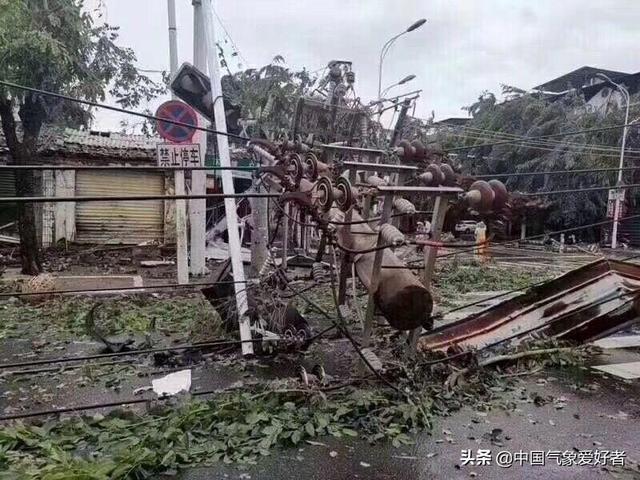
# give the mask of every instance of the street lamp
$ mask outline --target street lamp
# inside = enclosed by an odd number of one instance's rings
[[[382,91],[382,67],[384,58],[388,52],[390,47],[396,39],[405,34],[413,31],[419,28],[426,23],[426,19],[423,18],[415,22],[411,25],[404,31],[394,36],[390,39],[384,44],[380,54],[379,65],[378,97],[380,100]]]
[[[412,74],[405,77],[398,82],[391,85],[383,90],[379,98],[383,98],[389,90],[397,86],[405,84],[415,79],[416,77],[417,76]]]
[[[620,159],[616,186],[621,186],[622,182],[625,146],[628,127],[628,123],[630,100],[630,96],[626,87],[613,81],[606,75],[602,73],[598,73],[597,76],[603,79],[617,88],[626,100],[626,109],[621,146]],[[615,249],[617,246],[617,237],[620,209],[620,199],[619,192],[616,192],[616,197],[614,207],[614,215],[612,233],[611,249]]]

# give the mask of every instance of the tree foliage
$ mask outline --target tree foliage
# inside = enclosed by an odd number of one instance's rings
[[[135,65],[136,59],[133,50],[117,45],[118,29],[105,23],[97,23],[92,14],[85,9],[82,0],[0,0],[0,79],[17,84],[50,91],[92,101],[103,101],[110,93],[122,107],[135,107],[164,91],[165,87],[140,74]],[[0,87],[0,115],[3,131],[13,162],[25,164],[37,157],[38,139],[44,122],[67,125],[87,124],[91,116],[89,111],[76,104],[17,89]],[[21,240],[21,254],[24,273],[37,274],[41,267],[39,257],[33,205],[18,205],[18,223]],[[16,193],[20,196],[34,195],[33,172],[17,172],[16,177]],[[19,122],[14,118],[17,111]]]
[[[476,146],[470,149],[457,152],[463,172],[472,175],[598,168],[616,168],[618,165],[622,128],[565,136],[560,135],[527,143],[511,143],[481,146],[520,137],[536,137],[624,124],[624,109],[612,103],[606,112],[596,111],[580,93],[570,93],[555,99],[535,94],[526,94],[521,90],[503,85],[504,102],[499,102],[493,93],[484,92],[475,103],[465,108],[473,118],[463,127],[447,129],[438,134],[438,139],[445,147]],[[572,193],[548,197],[552,204],[545,222],[548,228],[565,228],[601,221],[605,215],[607,191]],[[511,191],[532,192],[571,189],[616,184],[616,172],[575,175],[544,175],[511,177],[505,182]],[[637,129],[629,129],[626,148],[633,150],[640,145]],[[640,156],[631,151],[625,155],[625,166],[634,166],[640,162]],[[632,107],[630,120],[640,114],[640,109]],[[626,183],[635,182],[636,175],[625,176]]]
[[[307,95],[318,79],[305,69],[294,71],[287,67],[284,58],[278,55],[268,64],[258,69],[251,68],[234,73],[227,70],[227,74],[222,79],[222,87],[225,98],[231,105],[239,109],[241,118],[251,124],[250,131],[256,136],[274,138],[289,132],[291,127],[297,100],[300,96]],[[226,69],[226,61],[221,49],[221,65]]]

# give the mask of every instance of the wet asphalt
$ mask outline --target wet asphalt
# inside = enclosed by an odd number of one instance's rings
[[[330,438],[317,439],[321,444],[306,444],[300,448],[275,451],[257,465],[248,467],[222,466],[190,469],[179,476],[180,480],[246,479],[261,480],[289,479],[324,480],[363,479],[374,480],[437,480],[478,478],[487,479],[577,479],[582,480],[618,478],[623,479],[639,479],[640,473],[633,471],[633,464],[640,459],[640,382],[624,381],[579,369],[571,373],[547,372],[527,379],[519,390],[501,395],[505,403],[513,402],[515,409],[495,408],[487,413],[465,408],[446,417],[435,419],[432,431],[415,437],[415,446],[396,448],[386,443],[371,446],[363,441],[340,441]],[[560,466],[553,456],[555,452],[576,451],[624,451],[627,469],[614,468],[610,465],[588,466]],[[501,451],[518,452],[545,451],[545,465],[517,464],[496,466],[496,457]],[[471,450],[476,457],[478,448],[491,450],[492,464],[487,466],[463,465],[461,459],[462,450]],[[531,400],[537,396],[554,398],[547,403],[539,406]],[[640,357],[638,353],[621,352],[621,357]],[[547,458],[547,451],[552,451],[552,458]]]

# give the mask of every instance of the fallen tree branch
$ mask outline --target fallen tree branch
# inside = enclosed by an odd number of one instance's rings
[[[573,347],[559,347],[555,348],[549,348],[545,349],[529,350],[507,355],[500,355],[488,358],[477,363],[479,367],[485,367],[499,362],[515,360],[522,358],[549,354],[562,352],[565,351],[570,351],[574,349]]]
[[[456,371],[450,374],[445,382],[445,386],[450,389],[456,386],[463,376],[475,369],[482,367],[482,368],[502,362],[517,360],[523,358],[550,354],[573,350],[573,347],[558,347],[556,348],[551,348],[530,350],[504,355],[499,355],[479,361],[477,365],[471,367],[467,367]]]

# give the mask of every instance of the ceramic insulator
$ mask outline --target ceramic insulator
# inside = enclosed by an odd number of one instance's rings
[[[390,224],[383,224],[380,228],[380,234],[384,242],[384,243],[393,245],[398,246],[404,243],[405,239],[404,235],[394,226]]]
[[[408,200],[403,198],[396,198],[393,202],[393,206],[396,211],[400,213],[407,214],[415,214],[416,210],[415,206]]]

